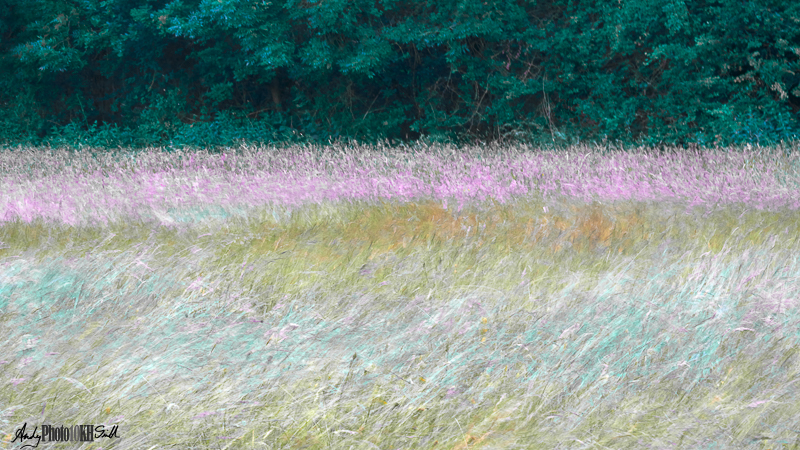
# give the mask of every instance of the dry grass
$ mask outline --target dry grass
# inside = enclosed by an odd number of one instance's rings
[[[324,149],[226,149],[224,156],[187,151],[100,156],[39,149],[0,153],[0,242],[0,432],[6,435],[0,448],[20,448],[14,434],[23,426],[92,424],[118,427],[116,438],[72,445],[85,449],[208,448],[231,449],[290,448],[486,448],[792,448],[800,446],[798,307],[800,232],[797,155],[761,149],[703,155],[576,148],[559,154],[518,148]]]

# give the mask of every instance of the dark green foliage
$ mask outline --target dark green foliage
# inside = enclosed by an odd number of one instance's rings
[[[456,142],[507,140],[558,143],[590,141],[724,145],[752,142],[768,144],[797,139],[800,132],[800,6],[797,2],[772,0],[664,1],[567,1],[431,0],[427,1],[359,0],[177,0],[0,0],[0,105],[5,113],[0,120],[0,141],[79,145],[229,145],[240,140],[326,142],[330,139],[409,140],[425,137]]]

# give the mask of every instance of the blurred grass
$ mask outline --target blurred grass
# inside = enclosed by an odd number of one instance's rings
[[[583,202],[564,196],[542,197],[534,194],[502,204],[492,201],[468,203],[460,212],[435,200],[319,202],[288,211],[272,205],[248,210],[245,219],[219,208],[172,211],[195,219],[169,227],[133,218],[103,227],[69,227],[41,220],[5,222],[0,228],[0,301],[2,336],[7,336],[0,355],[0,431],[6,433],[5,448],[20,424],[121,423],[121,440],[101,440],[80,448],[147,448],[154,446],[209,448],[767,448],[800,444],[796,384],[800,376],[798,344],[798,211],[760,211],[738,204],[712,210],[666,201]],[[206,215],[222,216],[224,220],[199,222]]]

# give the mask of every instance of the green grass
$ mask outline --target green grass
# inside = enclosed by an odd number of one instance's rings
[[[434,199],[321,201],[291,210],[273,205],[172,209],[167,214],[191,218],[167,228],[151,218],[115,221],[103,226],[68,226],[44,219],[7,221],[0,226],[0,431],[7,434],[0,448],[19,448],[13,433],[23,425],[119,424],[119,438],[57,448],[369,449],[738,448],[800,448],[800,357],[799,336],[800,213],[796,210],[758,210],[738,203],[710,211],[675,201],[586,201],[534,191],[504,204],[491,200],[469,203],[460,211]]]

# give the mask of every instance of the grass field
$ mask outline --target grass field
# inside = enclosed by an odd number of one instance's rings
[[[39,443],[39,448],[124,449],[655,449],[800,449],[800,151],[749,148],[700,154],[676,150],[619,150],[582,147],[556,152],[519,147],[350,147],[273,149],[244,146],[217,154],[187,150],[105,154],[39,148],[0,151],[0,448],[21,448],[21,428],[87,424],[115,427],[117,437],[59,444]]]

